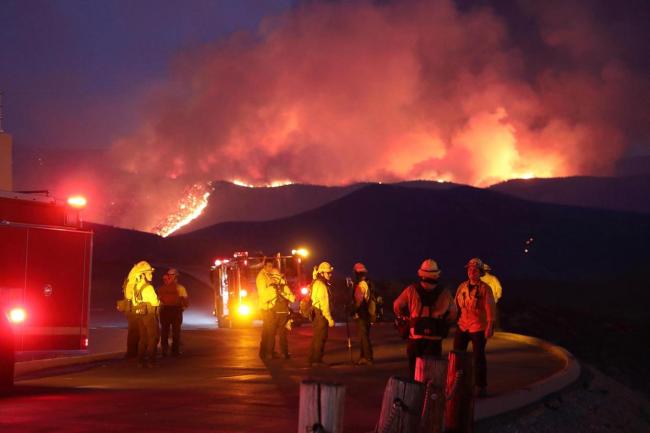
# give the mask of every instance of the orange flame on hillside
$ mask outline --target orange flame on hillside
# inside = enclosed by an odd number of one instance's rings
[[[176,211],[172,213],[157,225],[150,230],[162,237],[167,237],[199,216],[208,205],[208,199],[212,191],[211,183],[197,183],[191,186],[182,199],[178,203]]]

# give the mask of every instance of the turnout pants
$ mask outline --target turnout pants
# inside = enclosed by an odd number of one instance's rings
[[[273,344],[275,341],[275,335],[279,336],[278,337],[281,352],[286,358],[289,354],[288,343],[288,331],[286,327],[289,317],[289,313],[281,313],[275,312],[275,330],[273,340]]]
[[[312,321],[313,333],[308,362],[312,363],[323,363],[324,348],[328,337],[328,322],[320,310],[315,308],[314,311],[314,320]]]
[[[470,341],[472,342],[473,357],[475,368],[475,382],[478,387],[487,387],[487,365],[485,352],[486,340],[484,331],[474,332],[474,333],[463,331],[458,327],[454,339],[454,350],[460,350],[465,351]]]
[[[167,354],[169,350],[169,332],[171,327],[172,344],[171,349],[173,354],[178,355],[180,352],[181,326],[183,318],[183,311],[181,306],[161,306],[160,311],[161,337],[161,347],[163,355]]]
[[[155,357],[158,338],[158,326],[156,314],[152,312],[147,314],[138,316],[139,339],[138,350],[138,362],[143,363],[147,362],[155,363]]]
[[[261,314],[263,322],[261,339],[259,353],[260,358],[265,359],[272,358],[274,347],[276,324],[276,313],[270,310],[262,310]]]
[[[135,358],[138,356],[139,336],[139,324],[138,315],[131,311],[128,311],[124,314],[126,315],[128,327],[127,332],[127,341],[126,358]]]
[[[357,330],[359,339],[360,349],[360,358],[364,358],[370,361],[374,360],[373,359],[373,351],[370,339],[370,331],[371,325],[369,320],[360,317],[356,319],[357,325]]]

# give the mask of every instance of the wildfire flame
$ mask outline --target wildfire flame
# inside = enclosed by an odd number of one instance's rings
[[[233,185],[234,184],[241,187],[254,188],[261,187],[270,188],[274,188],[284,186],[291,185],[295,182],[288,180],[276,180],[269,183],[257,185],[251,184],[240,179],[236,179],[232,180]]]
[[[177,210],[168,216],[151,230],[160,236],[167,237],[199,216],[208,205],[208,199],[212,191],[212,187],[210,183],[196,183],[190,187],[185,195],[179,202],[177,206]]]

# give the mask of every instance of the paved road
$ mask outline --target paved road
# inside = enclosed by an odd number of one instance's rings
[[[262,362],[257,356],[260,329],[234,329],[192,330],[185,333],[183,357],[162,359],[154,369],[139,369],[134,362],[120,359],[18,377],[16,394],[0,399],[0,432],[111,432],[115,431],[196,432],[284,432],[296,431],[300,381],[306,378],[339,382],[346,384],[345,432],[372,432],[379,414],[382,394],[387,380],[391,375],[407,375],[403,343],[388,323],[373,328],[377,364],[371,367],[350,366],[345,339],[345,327],[337,327],[332,331],[326,349],[326,361],[334,364],[331,368],[311,369],[307,367],[306,354],[311,334],[309,327],[295,329],[290,338],[293,359]],[[488,342],[488,356],[490,391],[497,396],[546,378],[563,367],[561,360],[540,348],[497,337]],[[122,341],[114,340],[104,346],[122,346]],[[104,329],[103,341],[112,331]],[[445,350],[449,349],[451,341],[445,341]]]

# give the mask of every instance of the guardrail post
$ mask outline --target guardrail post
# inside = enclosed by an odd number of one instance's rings
[[[342,384],[324,383],[312,381],[302,381],[300,387],[300,395],[298,433],[343,433],[343,416],[344,410],[345,388]]]
[[[473,433],[474,406],[474,368],[472,354],[464,351],[450,351],[449,358],[446,385],[445,428],[445,432],[456,433]]]
[[[383,398],[382,407],[376,430],[376,433],[417,433],[419,426],[425,391],[425,385],[419,382],[410,379],[394,377],[390,377],[387,383]]]
[[[422,433],[438,433],[443,431],[443,423],[445,403],[445,391],[448,359],[431,356],[425,356],[416,358],[415,380],[424,383],[426,387],[419,432]]]

